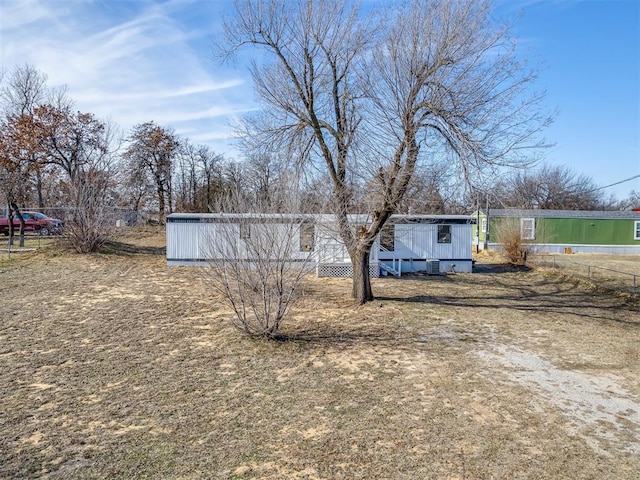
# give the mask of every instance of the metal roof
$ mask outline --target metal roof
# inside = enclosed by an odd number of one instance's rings
[[[489,217],[496,217],[536,218],[556,218],[577,219],[581,218],[588,219],[623,219],[640,220],[640,212],[628,211],[597,211],[575,210],[555,210],[533,209],[489,209]]]

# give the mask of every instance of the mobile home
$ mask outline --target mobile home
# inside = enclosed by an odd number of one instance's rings
[[[350,277],[353,272],[351,262],[346,247],[339,238],[336,217],[331,215],[247,214],[187,214],[175,213],[167,217],[167,261],[169,265],[205,265],[210,261],[251,260],[252,252],[248,240],[251,235],[267,235],[279,245],[288,244],[286,251],[290,261],[313,261],[318,276]],[[472,272],[471,243],[472,216],[393,215],[374,243],[370,257],[370,275],[374,277],[415,272],[424,272],[434,274],[445,272]],[[371,220],[365,215],[351,215],[348,220],[354,225],[366,225]]]
[[[528,244],[531,251],[536,252],[562,253],[566,252],[624,254],[640,254],[640,211],[594,211],[560,210],[490,209],[476,213],[478,222],[473,234],[474,242],[480,250],[486,248],[500,251],[500,244],[496,234],[501,222],[512,221],[519,223],[521,239]]]

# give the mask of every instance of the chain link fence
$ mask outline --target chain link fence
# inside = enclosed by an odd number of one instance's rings
[[[29,230],[25,232],[24,246],[19,246],[19,228],[14,231],[13,245],[9,241],[8,232],[0,235],[0,259],[9,258],[15,254],[23,254],[39,250],[46,244],[44,240],[54,240],[62,238],[64,234],[64,226],[60,229],[51,229]],[[103,217],[104,221],[114,227],[131,227],[159,222],[159,216],[157,212],[133,211],[125,209],[113,208],[106,212]],[[21,208],[21,212],[39,212],[53,219],[62,221],[63,225],[67,225],[73,220],[75,209],[67,207],[54,207],[42,208],[27,207]],[[7,207],[0,209],[0,217],[7,218],[9,213]]]

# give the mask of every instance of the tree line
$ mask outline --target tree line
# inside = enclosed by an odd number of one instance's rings
[[[170,212],[213,212],[244,208],[279,211],[293,194],[308,212],[323,213],[331,209],[331,179],[322,174],[302,175],[295,154],[285,155],[244,142],[245,159],[234,160],[178,135],[170,128],[151,121],[135,125],[130,132],[123,133],[111,122],[99,119],[93,113],[79,113],[65,90],[47,87],[47,76],[34,66],[26,64],[15,67],[1,78],[2,120],[0,124],[0,188],[9,211],[17,212],[24,207],[51,208],[70,208],[77,217],[81,211],[95,216],[94,227],[112,219],[105,218],[114,208],[134,213],[155,211],[161,223]],[[416,165],[403,197],[397,201],[395,212],[421,214],[468,213],[489,200],[491,207],[562,209],[621,209],[637,206],[637,195],[621,201],[605,196],[593,180],[566,167],[544,165],[532,170],[514,170],[493,184],[490,191],[470,188],[461,178],[461,173],[445,159],[436,159],[421,165]],[[343,208],[350,213],[368,212],[372,202],[386,193],[375,183],[384,179],[375,177],[364,183],[355,178],[344,181],[348,199]],[[80,250],[96,250],[106,238],[106,232],[84,225],[86,231],[95,231],[91,238],[82,240]]]

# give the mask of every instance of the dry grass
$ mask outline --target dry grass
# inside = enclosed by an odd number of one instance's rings
[[[637,298],[640,293],[640,255],[581,254],[557,254],[552,255],[538,254],[530,257],[531,263],[544,268],[554,267],[557,271],[587,283],[592,288],[606,289]]]
[[[381,299],[362,307],[354,307],[345,295],[351,290],[349,280],[309,278],[293,318],[285,324],[280,342],[249,340],[228,326],[229,311],[205,288],[196,269],[166,267],[162,251],[164,238],[153,230],[138,231],[108,246],[101,255],[80,256],[52,251],[0,261],[0,432],[0,478],[306,478],[310,479],[525,478],[636,478],[640,467],[640,314],[622,298],[609,296],[559,277],[495,264],[476,274],[374,280],[374,291]]]

